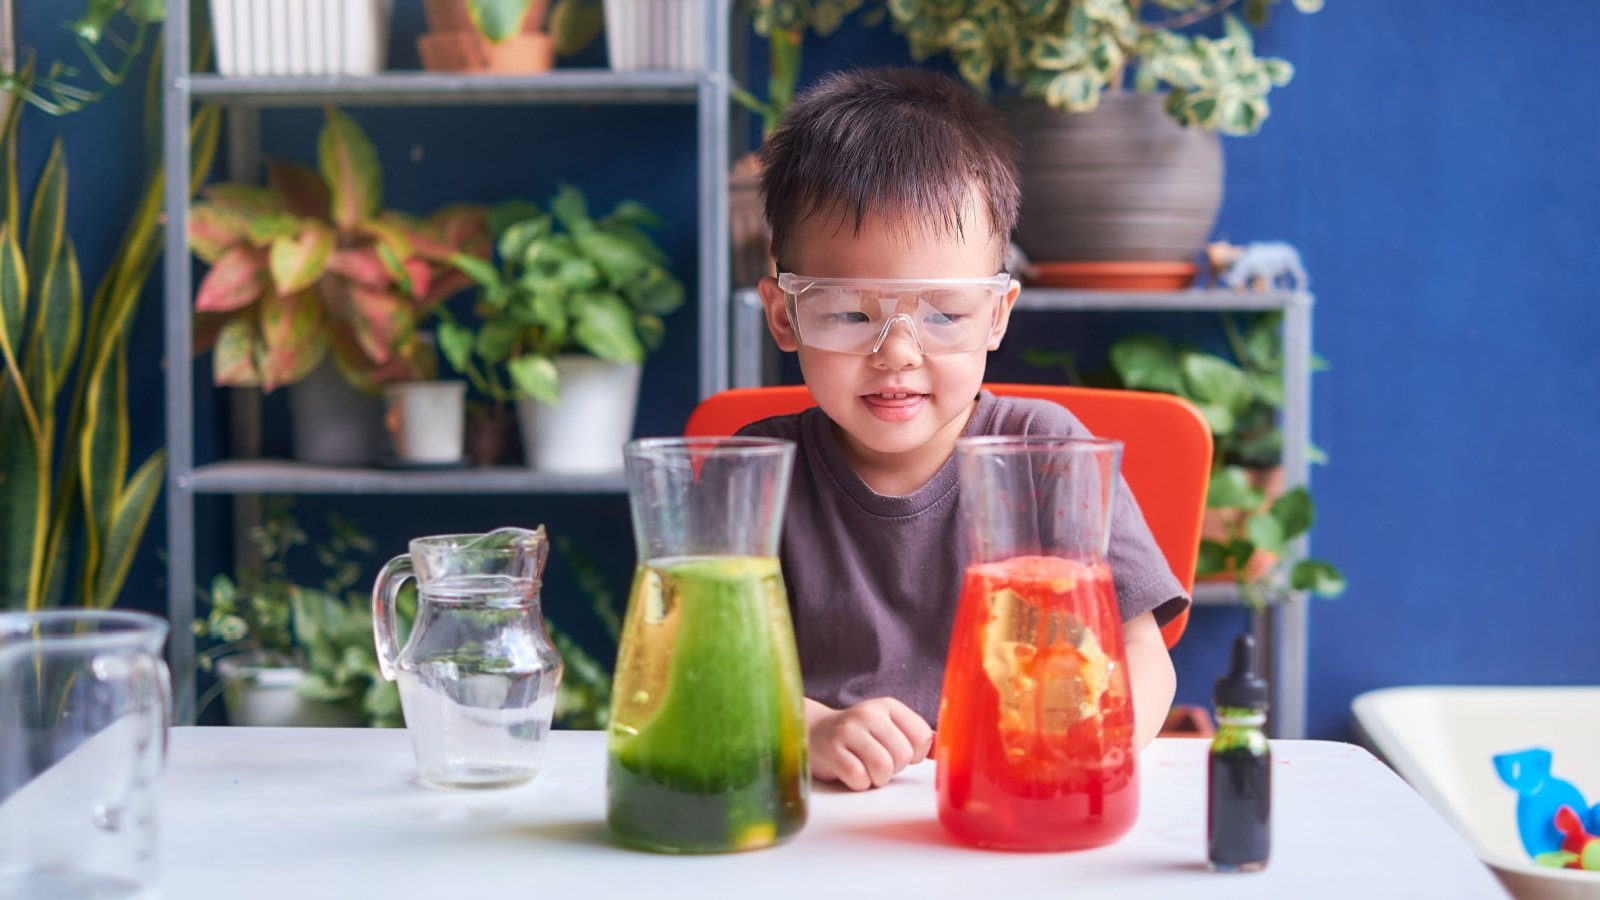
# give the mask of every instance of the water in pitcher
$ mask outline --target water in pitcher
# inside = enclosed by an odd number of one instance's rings
[[[552,719],[560,671],[548,665],[549,646],[541,628],[530,627],[529,619],[538,617],[532,581],[496,575],[466,575],[425,584],[420,591],[418,629],[422,629],[398,675],[400,697],[423,780],[453,787],[501,787],[528,781],[536,775],[542,760],[545,735]]]

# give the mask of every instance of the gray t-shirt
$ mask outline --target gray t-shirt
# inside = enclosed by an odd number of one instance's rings
[[[786,438],[798,444],[782,540],[781,561],[796,633],[806,695],[834,709],[879,696],[895,697],[935,724],[950,634],[966,560],[966,541],[959,517],[956,460],[952,456],[923,487],[906,496],[884,496],[873,491],[846,462],[828,417],[815,408],[793,415],[771,418],[746,426],[739,434]],[[1124,622],[1152,610],[1162,624],[1179,614],[1189,602],[1151,535],[1126,481],[1119,483],[1112,518],[1109,558]],[[1089,432],[1064,406],[1046,401],[996,397],[984,391],[963,435],[1089,436]]]

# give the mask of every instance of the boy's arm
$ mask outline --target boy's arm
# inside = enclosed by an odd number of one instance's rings
[[[1145,612],[1124,624],[1124,645],[1135,715],[1135,750],[1142,750],[1156,736],[1165,720],[1175,694],[1176,681],[1174,669],[1160,629],[1152,612]]]

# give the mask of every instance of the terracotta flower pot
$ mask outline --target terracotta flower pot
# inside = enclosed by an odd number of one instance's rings
[[[534,0],[524,17],[520,32],[499,43],[489,41],[475,27],[468,12],[465,0],[426,0],[425,10],[430,31],[418,37],[418,50],[425,68],[434,71],[510,74],[529,74],[547,71],[553,67],[555,58],[554,43],[542,30],[549,0]]]
[[[498,464],[509,457],[516,442],[516,434],[513,419],[503,412],[485,413],[476,410],[469,412],[466,424],[466,454],[475,467],[490,467]]]
[[[531,74],[548,71],[553,67],[555,57],[553,40],[544,34],[523,32],[497,44],[486,41],[476,30],[467,31],[431,32],[418,37],[418,50],[425,68],[434,71],[505,74]]]

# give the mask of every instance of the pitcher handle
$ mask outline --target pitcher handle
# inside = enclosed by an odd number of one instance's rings
[[[406,580],[415,577],[411,558],[407,553],[390,559],[379,573],[372,591],[374,639],[381,673],[386,680],[393,681],[397,678],[397,662],[400,651],[396,627],[397,614],[396,603],[398,592]]]

